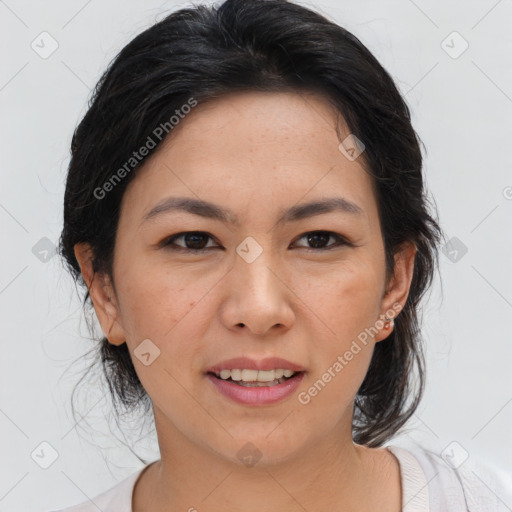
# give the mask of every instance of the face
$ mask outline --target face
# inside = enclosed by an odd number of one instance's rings
[[[230,95],[195,108],[137,174],[124,193],[115,247],[113,278],[115,292],[106,280],[91,279],[91,295],[104,332],[114,344],[126,342],[141,382],[153,401],[159,439],[180,440],[231,461],[241,460],[239,449],[258,450],[262,463],[294,458],[325,439],[350,442],[354,398],[367,372],[375,343],[383,341],[390,333],[379,320],[405,303],[412,273],[413,249],[397,258],[394,279],[386,280],[385,256],[376,200],[370,177],[362,167],[362,157],[351,160],[338,147],[349,132],[345,130],[338,140],[334,110],[323,98],[292,93],[253,93]],[[252,359],[257,369],[265,358],[280,357],[287,362],[270,362],[265,368],[302,370],[294,377],[276,386],[249,387],[215,378],[208,370],[251,368],[251,362],[222,363],[240,357]],[[197,207],[184,209],[165,201],[178,198],[209,202],[214,208]],[[335,208],[301,208],[305,204],[336,200]],[[84,254],[78,246],[76,252],[85,275],[88,271]]]

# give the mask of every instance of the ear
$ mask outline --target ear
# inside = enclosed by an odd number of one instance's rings
[[[405,242],[394,256],[395,266],[393,275],[390,277],[381,305],[381,314],[379,318],[382,322],[382,329],[380,321],[375,324],[380,329],[374,338],[376,342],[386,339],[392,331],[394,326],[393,319],[397,317],[405,305],[409,292],[413,275],[415,257],[417,250],[416,244],[410,242]],[[386,316],[391,321],[388,323],[383,323]]]
[[[115,298],[115,294],[109,276],[103,273],[94,272],[93,267],[93,260],[94,254],[90,245],[84,242],[76,244],[74,247],[75,256],[79,264],[83,278],[88,288],[93,304],[94,308],[104,334],[108,338],[109,342],[115,345],[120,345],[126,341],[125,332],[119,320],[119,309]]]

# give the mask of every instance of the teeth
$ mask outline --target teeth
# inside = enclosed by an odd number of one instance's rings
[[[223,369],[225,370],[221,370],[220,374],[220,378],[224,380],[229,378],[231,375],[231,370]]]
[[[288,378],[297,373],[288,369],[263,370],[237,369],[222,369],[218,375],[222,380],[226,380],[230,378],[234,381],[245,383],[262,383],[263,385],[277,381],[283,380],[283,377]]]
[[[256,370],[252,370],[244,369],[242,370],[241,371],[241,380],[245,382],[252,382],[259,381],[258,376],[259,378],[259,372]]]
[[[239,381],[240,381],[242,377],[241,378],[242,373],[241,370],[237,369],[231,371],[231,376],[232,380]]]

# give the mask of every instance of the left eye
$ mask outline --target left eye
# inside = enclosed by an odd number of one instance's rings
[[[344,245],[351,245],[346,239],[336,233],[327,231],[315,231],[306,233],[298,239],[306,238],[308,243],[315,245],[322,245],[328,242],[332,237],[336,243],[328,245],[324,247],[308,247],[307,250],[325,250]]]
[[[200,252],[209,249],[215,248],[215,246],[207,247],[204,242],[208,239],[213,240],[212,236],[204,232],[196,231],[198,232],[186,232],[174,235],[163,241],[162,245],[172,250],[179,250],[191,252]],[[344,245],[351,246],[351,244],[342,236],[330,231],[313,231],[301,235],[297,240],[306,239],[308,244],[312,244],[316,247],[306,247],[306,249],[316,251],[321,250],[325,250]],[[174,244],[175,241],[183,238],[185,246]],[[336,242],[333,244],[324,246],[332,237]],[[318,247],[319,245],[324,247]]]

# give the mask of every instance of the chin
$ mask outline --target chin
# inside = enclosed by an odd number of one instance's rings
[[[233,437],[228,440],[229,446],[212,448],[219,454],[230,461],[242,466],[251,467],[257,466],[259,467],[276,465],[293,459],[303,452],[310,440],[307,433],[294,432],[291,436],[289,431],[285,431],[284,423],[288,428],[291,424],[285,421],[282,426],[276,426],[280,424],[272,421],[272,425],[267,425],[263,428],[252,428],[249,432],[241,426],[237,429],[232,428],[229,431]]]

